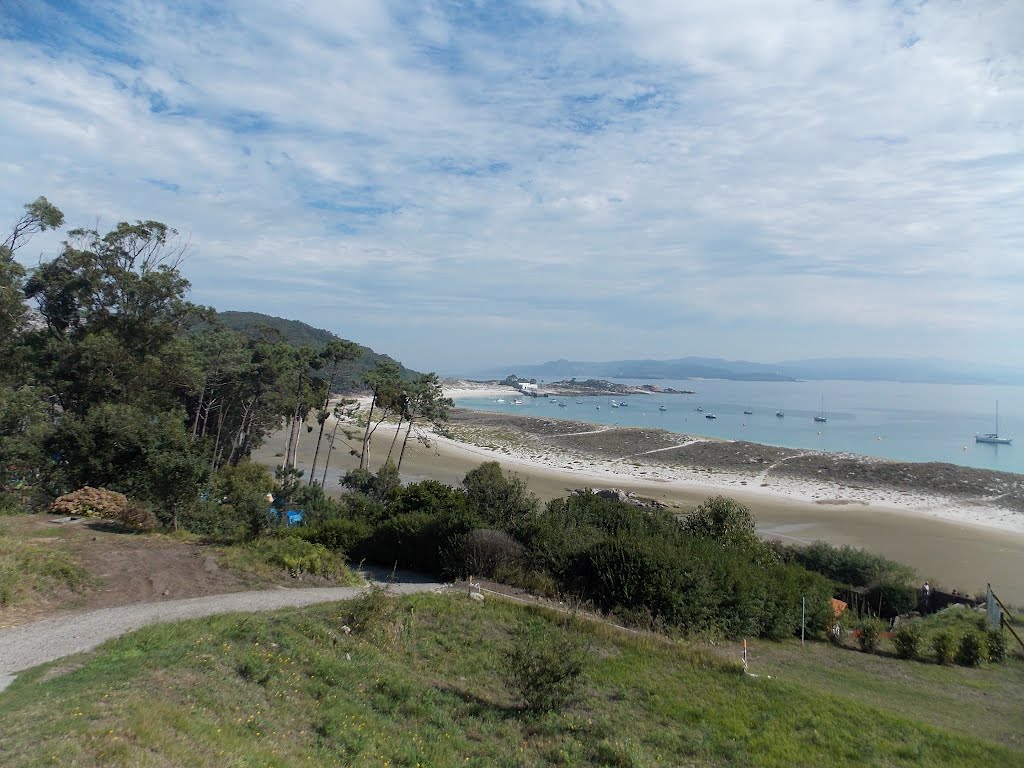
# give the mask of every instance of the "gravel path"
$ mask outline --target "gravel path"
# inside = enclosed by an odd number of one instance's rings
[[[94,648],[105,641],[152,623],[167,622],[233,612],[264,611],[351,599],[370,587],[341,587],[337,588],[281,588],[113,607],[76,615],[47,619],[0,631],[0,692],[15,679],[16,673],[41,664]],[[444,585],[432,582],[404,582],[385,585],[391,593],[403,594],[444,589]]]

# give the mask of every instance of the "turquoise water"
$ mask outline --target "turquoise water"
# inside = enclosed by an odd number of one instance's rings
[[[621,379],[616,382],[696,390],[694,395],[636,395],[621,397],[558,398],[567,404],[564,408],[540,398],[523,397],[524,405],[512,405],[515,393],[510,390],[503,404],[492,398],[459,398],[456,405],[479,410],[578,420],[609,425],[654,427],[670,431],[788,447],[852,453],[909,461],[940,461],[981,468],[1024,473],[1024,387],[836,381],[780,382],[745,382],[714,380],[654,381]],[[974,443],[974,434],[994,431],[996,401],[999,405],[999,434],[1015,438],[1015,444],[1007,446]],[[827,423],[812,421],[823,402]],[[627,407],[611,408],[611,399],[628,401]],[[706,420],[705,413],[714,413],[718,419]],[[785,413],[784,419],[774,416],[779,409]],[[754,414],[742,414],[748,407]]]

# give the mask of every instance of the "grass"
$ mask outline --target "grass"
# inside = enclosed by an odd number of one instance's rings
[[[63,590],[78,591],[89,585],[90,579],[84,569],[74,563],[66,553],[26,542],[20,538],[11,536],[5,528],[0,528],[0,608],[31,600],[44,600]]]
[[[254,541],[231,545],[222,550],[221,561],[226,567],[272,579],[284,568],[294,577],[315,576],[335,581],[341,585],[356,585],[362,581],[347,567],[343,556],[318,544],[314,544],[293,536],[264,536]]]
[[[914,712],[899,714],[865,700],[872,679],[884,688],[888,683],[871,672],[851,670],[827,692],[797,676],[750,678],[735,664],[698,647],[675,645],[494,600],[479,604],[459,595],[423,595],[397,600],[373,593],[357,601],[256,615],[236,615],[144,629],[107,644],[92,655],[24,673],[0,698],[0,720],[4,725],[0,764],[26,766],[61,764],[94,765],[288,766],[295,765],[413,766],[599,765],[604,766],[845,766],[852,764],[900,766],[1024,765],[1024,752],[931,725]],[[576,633],[591,652],[580,697],[561,714],[531,715],[506,683],[501,655],[525,623],[563,623],[562,631]],[[821,645],[822,652],[886,661]],[[966,706],[963,719],[976,720],[985,710]]]

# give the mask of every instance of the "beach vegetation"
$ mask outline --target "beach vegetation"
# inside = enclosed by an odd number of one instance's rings
[[[943,629],[933,634],[931,638],[931,646],[934,653],[936,662],[941,665],[948,665],[952,663],[955,657],[958,644],[956,636],[949,630]]]
[[[892,639],[898,657],[904,659],[916,659],[921,651],[924,635],[921,621],[916,619],[901,622]]]
[[[914,583],[916,575],[913,569],[906,565],[860,548],[848,545],[836,546],[820,541],[807,544],[787,544],[774,541],[769,544],[784,561],[793,562],[825,576],[837,584],[852,587],[870,587],[877,584],[904,585]]]
[[[525,479],[512,475],[507,475],[497,461],[487,461],[467,473],[462,482],[462,486],[465,491],[468,509],[490,525],[502,529],[512,529],[519,521],[536,512],[539,505],[538,500],[529,492]]]
[[[858,625],[855,631],[858,645],[861,651],[868,653],[875,653],[878,649],[884,626],[882,622],[872,617],[869,617],[862,620]]]
[[[560,712],[573,703],[577,703],[582,690],[584,672],[589,658],[589,651],[585,642],[585,634],[576,628],[565,629],[541,617],[528,617],[520,626],[502,654],[502,668],[508,688],[518,694],[527,709],[535,713]]]
[[[1001,663],[1006,659],[1008,644],[1006,635],[1001,627],[986,630],[986,644],[988,652],[988,660],[993,663]]]
[[[956,663],[962,666],[976,667],[988,660],[988,651],[985,634],[977,630],[967,632],[960,637],[956,653]]]

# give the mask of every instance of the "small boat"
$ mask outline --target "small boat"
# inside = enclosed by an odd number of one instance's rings
[[[823,423],[827,422],[827,418],[824,413],[823,402],[823,397],[822,397],[820,406],[819,413],[813,417],[813,422]]]
[[[699,406],[694,409],[699,412],[703,412],[703,407]]]
[[[495,401],[498,403],[505,403],[505,400],[501,398],[500,398]]]
[[[567,407],[567,403],[566,401],[562,401],[558,403],[559,407]]]
[[[996,427],[995,432],[991,433],[979,434],[975,436],[976,443],[981,443],[1003,445],[1008,445],[1012,444],[1012,438],[999,436],[998,400],[996,403]]]
[[[515,399],[512,404],[515,405],[523,405],[524,401],[521,399]]]
[[[596,410],[600,410],[601,408],[601,406],[599,405],[597,405],[595,406]]]
[[[751,409],[749,401],[748,400],[748,405],[746,409],[743,412],[744,415],[751,415],[754,413]]]
[[[718,417],[714,414],[712,413],[708,413],[704,415],[706,419],[715,419]]]
[[[582,404],[583,402],[584,401],[580,398],[578,398],[574,401],[578,404]]]
[[[775,414],[777,418],[784,418],[784,414],[785,415],[783,411],[779,410]]]
[[[619,407],[619,403],[615,402],[617,401],[612,400],[610,404],[612,408],[617,408]]]
[[[660,405],[659,407],[659,411],[663,411],[661,412],[667,411],[667,407],[664,405]]]
[[[620,401],[619,405],[623,407],[624,407],[628,406],[628,402],[624,401]]]

